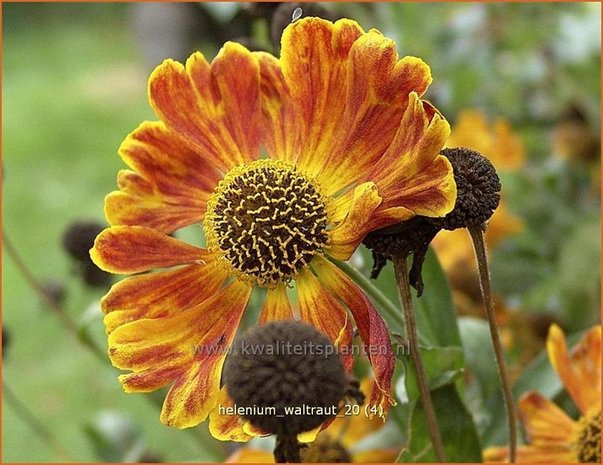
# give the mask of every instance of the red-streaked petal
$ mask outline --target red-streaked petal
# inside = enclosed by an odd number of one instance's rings
[[[333,193],[353,182],[364,180],[368,171],[386,151],[401,124],[401,118],[411,92],[424,93],[431,81],[430,68],[421,60],[414,57],[405,57],[399,61],[394,41],[386,38],[378,31],[372,30],[357,39],[350,50],[347,71],[345,114],[336,116],[339,121],[339,137],[334,138],[335,145],[326,156],[320,178],[321,182]],[[340,176],[342,172],[349,174],[344,177]]]
[[[144,318],[148,319],[161,318],[176,314],[190,307],[195,306],[213,295],[225,281],[226,273],[212,262],[206,265],[200,265],[194,264],[174,270],[136,276],[125,279],[114,285],[111,289],[101,300],[101,310],[107,314],[104,320],[108,334],[118,327],[129,322]]]
[[[176,201],[162,197],[133,195],[125,192],[115,191],[105,196],[105,216],[110,225],[115,226],[120,225],[143,226],[169,233],[186,226],[202,221],[205,210],[205,201],[198,199],[182,198]]]
[[[119,327],[109,335],[109,355],[114,366],[122,369],[133,370],[132,374],[122,375],[121,379],[126,390],[149,390],[174,382],[166,399],[162,412],[162,422],[181,428],[191,426],[203,420],[214,406],[219,390],[220,374],[227,347],[231,344],[251,292],[251,287],[242,282],[234,282],[200,304],[168,317],[163,318],[138,320]]]
[[[178,364],[148,368],[139,372],[119,376],[119,380],[122,384],[125,392],[151,392],[164,387],[171,383],[175,379],[181,376],[186,370],[186,364],[183,362]]]
[[[237,414],[228,414],[228,409],[234,407],[234,403],[228,394],[226,388],[221,388],[216,405],[216,406],[209,414],[209,429],[212,436],[219,440],[226,441],[245,442],[253,437],[244,432],[243,427],[245,420]]]
[[[586,414],[589,409],[597,405],[601,406],[601,326],[596,326],[587,332],[569,354],[565,339],[565,335],[559,326],[551,325],[547,341],[547,348],[551,362],[562,381],[566,389],[582,413]]]
[[[131,195],[132,196],[144,196],[149,197],[153,196],[153,185],[139,174],[129,169],[118,170],[117,181],[117,187],[123,192]]]
[[[254,437],[265,436],[268,434],[259,431],[255,428],[247,421],[238,415],[229,413],[228,409],[234,407],[234,402],[229,396],[226,388],[222,388],[220,392],[216,406],[209,414],[209,429],[212,436],[217,439],[223,441],[245,442]]]
[[[281,320],[288,320],[294,317],[286,291],[286,286],[281,284],[272,289],[268,289],[265,302],[259,317],[258,324],[263,324],[270,321]]]
[[[377,164],[373,166],[371,172],[379,181],[380,186],[388,186],[403,173],[408,177],[411,177],[427,168],[438,155],[450,133],[450,127],[447,121],[428,104],[420,99],[416,93],[412,92],[409,96],[409,102],[402,118],[400,126],[387,151]]]
[[[329,242],[325,249],[328,254],[340,260],[346,260],[351,256],[363,239],[366,234],[370,231],[367,227],[370,223],[372,215],[382,201],[374,183],[365,183],[355,188],[353,194],[349,200],[340,202],[337,206],[337,210],[334,214],[334,218],[342,217],[342,220],[333,229],[328,231],[329,238]]]
[[[385,414],[391,405],[395,405],[395,401],[392,396],[392,389],[391,382],[395,365],[395,361],[387,327],[379,314],[370,301],[352,280],[334,265],[325,259],[317,257],[312,263],[320,281],[341,301],[347,306],[353,316],[370,362],[374,372],[374,384],[368,404],[375,406],[382,406]]]
[[[202,304],[204,311],[200,316],[203,320],[190,320],[188,324],[201,325],[204,331],[200,339],[194,359],[187,373],[179,378],[170,389],[164,403],[161,414],[161,421],[167,425],[182,428],[192,427],[203,421],[214,408],[219,397],[221,372],[226,354],[225,348],[231,344],[253,288],[242,282],[233,282],[222,295],[218,294],[213,298]],[[202,346],[211,350],[199,350]]]
[[[167,233],[202,220],[205,211],[206,201],[222,176],[214,167],[211,162],[190,149],[160,122],[144,122],[124,140],[118,153],[133,171],[123,170],[119,172],[117,181],[121,191],[109,194],[105,200],[105,215],[111,225],[139,225],[161,230]]]
[[[224,172],[235,166],[258,158],[261,115],[259,66],[257,60],[249,51],[239,44],[227,42],[210,65],[199,51],[191,56],[184,65],[168,59],[155,69],[149,80],[149,95],[151,103],[157,114],[166,124],[168,128],[180,137],[196,152],[203,155]]]
[[[332,294],[324,288],[316,277],[306,268],[301,272],[296,280],[299,300],[299,311],[301,320],[313,326],[326,335],[338,349],[346,371],[351,370],[354,361],[351,349],[352,337],[352,330],[347,311]]]
[[[379,162],[375,164],[371,172],[371,179],[374,179],[384,200],[379,210],[394,207],[403,207],[423,216],[443,216],[453,208],[456,200],[456,187],[451,166],[447,159],[439,154],[450,132],[449,124],[429,105],[421,101],[415,93],[411,93],[410,100],[398,132],[387,152]]]
[[[216,356],[224,356],[237,329],[239,319],[247,303],[251,290],[247,284],[235,281],[199,304],[179,312],[171,312],[170,316],[162,318],[137,320],[121,326],[112,332],[108,338],[110,359],[115,367],[139,372],[151,368],[184,364],[189,368],[199,359]]]
[[[114,273],[125,274],[141,272],[156,268],[163,268],[181,264],[202,263],[209,256],[206,250],[190,245],[166,235],[156,230],[138,226],[115,226],[106,229],[99,234],[90,253],[94,263],[102,269]]]
[[[522,421],[525,427],[528,438],[530,444],[536,446],[570,446],[572,436],[577,426],[575,422],[562,410],[558,406],[535,391],[532,391],[523,395],[518,404],[520,411]]]
[[[351,47],[355,40],[362,35],[363,31],[357,23],[351,20],[341,20],[334,23],[317,18],[306,18],[287,27],[282,36],[281,66],[283,75],[295,102],[299,120],[295,130],[299,131],[301,147],[298,166],[304,171],[313,166],[315,171],[322,166],[324,157],[332,150],[334,137],[338,134],[337,128],[341,121],[341,116],[345,109],[347,58]]]
[[[452,171],[452,166],[446,157],[439,155],[429,167],[414,176],[403,181],[401,180],[393,185],[388,192],[383,192],[384,203],[380,207],[384,210],[390,206],[399,205],[418,215],[433,217],[443,216],[453,209],[456,201],[457,190]],[[380,210],[375,214],[380,216]]]
[[[222,177],[221,173],[216,169],[211,160],[190,149],[172,132],[168,130],[163,122],[143,122],[136,130],[129,134],[120,147],[118,153],[131,169],[137,172],[152,184],[158,193],[170,198],[189,197],[205,200],[214,189],[217,183]]]
[[[365,33],[355,21],[345,19],[333,23],[317,18],[306,18],[289,26],[283,33],[281,61],[282,77],[272,65],[271,88],[289,90],[275,93],[285,102],[290,94],[293,103],[278,108],[294,107],[299,118],[288,144],[279,144],[286,152],[283,158],[296,162],[300,169],[317,176],[330,196],[354,183],[370,180],[367,176],[369,170],[387,149],[400,125],[400,120],[411,91],[423,94],[431,81],[430,68],[418,58],[406,56],[399,61],[394,42],[375,30]],[[274,113],[279,127],[286,127],[284,112]]]
[[[261,103],[263,119],[262,124],[262,141],[271,157],[277,159],[294,162],[298,159],[301,148],[301,140],[303,133],[296,110],[282,72],[279,60],[266,52],[254,52],[260,64],[261,88]]]

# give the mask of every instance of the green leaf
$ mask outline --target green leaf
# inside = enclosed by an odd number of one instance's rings
[[[431,348],[421,348],[421,356],[430,389],[433,390],[443,386],[454,382],[463,372],[463,353],[461,348],[455,347],[433,347]],[[406,394],[409,399],[413,400],[419,398],[419,391],[416,374],[409,352],[404,354],[397,354],[398,358],[404,362],[405,370],[405,376],[398,381],[404,383]]]
[[[97,415],[93,421],[84,428],[85,432],[92,444],[98,457],[105,462],[122,462],[128,459],[128,461],[137,461],[146,450],[144,442],[141,438],[140,433],[132,422],[123,415],[111,412],[103,412]]]
[[[434,252],[430,249],[427,254],[423,268],[423,276],[425,287],[422,297],[417,298],[414,291],[413,301],[418,327],[419,339],[424,346],[436,346],[443,347],[450,346],[461,347],[460,335],[456,321],[457,316],[454,307],[450,287],[444,273]],[[399,298],[392,264],[389,261],[382,271],[378,279],[373,281],[390,301],[399,306]],[[371,259],[369,254],[363,249],[363,255],[370,264]]]
[[[446,414],[437,415],[447,461],[452,462],[482,462],[480,441],[471,415],[463,403],[454,384],[448,384],[432,391],[432,398],[436,412],[442,412]],[[409,426],[409,440],[407,448],[400,456],[398,462],[404,463],[419,462],[438,462],[427,428],[425,413],[420,403],[416,402],[411,414]]]
[[[466,364],[472,375],[472,379],[476,381],[481,399],[489,399],[491,396],[500,395],[500,385],[495,357],[488,323],[484,320],[472,317],[463,317],[459,319],[459,326],[462,337]]]
[[[423,279],[426,287],[421,298],[413,298],[419,329],[422,335],[435,346],[445,347],[450,346],[461,347],[461,340],[457,322],[457,318],[448,281],[434,252],[430,249],[427,254],[423,268]]]

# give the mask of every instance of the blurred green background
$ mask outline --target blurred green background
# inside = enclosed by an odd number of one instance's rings
[[[503,179],[508,208],[524,221],[525,229],[495,250],[492,263],[495,288],[511,303],[529,314],[546,314],[574,333],[600,320],[600,169],[598,148],[588,153],[564,153],[554,135],[567,128],[567,123],[579,123],[578,141],[600,139],[600,5],[596,3],[423,4],[419,3],[357,4],[323,4],[328,15],[353,17],[367,30],[374,26],[397,41],[399,54],[421,56],[432,68],[434,82],[426,95],[453,124],[461,111],[470,108],[507,120],[526,145],[526,165]],[[115,188],[116,173],[123,166],[115,151],[124,137],[144,119],[155,119],[146,100],[146,79],[151,70],[167,56],[183,60],[196,48],[212,57],[225,40],[238,39],[251,46],[278,52],[271,39],[270,7],[236,3],[208,4],[63,4],[3,3],[3,139],[3,231],[37,279],[43,283],[58,282],[65,288],[64,310],[103,350],[106,345],[98,301],[107,288],[86,288],[60,244],[66,227],[77,218],[103,221],[103,196]],[[230,446],[207,440],[206,423],[186,434],[161,425],[150,395],[125,395],[108,360],[101,361],[74,337],[28,284],[4,249],[2,275],[3,323],[11,342],[3,351],[3,380],[68,452],[67,456],[31,429],[32,423],[3,396],[3,462],[147,460],[180,461],[221,461]],[[284,25],[290,18],[289,10],[281,13]],[[103,436],[103,431],[112,431],[116,438]]]

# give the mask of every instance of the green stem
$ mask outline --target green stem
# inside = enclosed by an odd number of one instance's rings
[[[31,429],[35,433],[43,440],[64,460],[74,462],[78,461],[72,453],[56,438],[51,430],[41,421],[37,417],[28,407],[26,403],[20,400],[16,394],[3,379],[2,386],[2,397],[13,409],[17,414]]]
[[[370,297],[372,301],[384,315],[390,327],[390,333],[398,333],[401,335],[406,335],[406,324],[397,306],[375,286],[371,280],[366,277],[360,272],[347,263],[335,260],[331,261],[343,271]],[[427,347],[431,345],[419,331],[418,336],[420,343]],[[399,342],[394,339],[394,342],[400,346]]]
[[[446,462],[446,457],[438,424],[423,363],[420,352],[418,337],[417,326],[411,297],[407,261],[406,256],[394,255],[393,260],[397,285],[406,323],[408,340],[410,352],[415,368],[421,401],[423,407],[425,412],[428,431],[439,462]]]
[[[349,276],[371,299],[383,312],[387,314],[389,320],[397,326],[394,330],[403,334],[406,334],[406,328],[404,320],[400,314],[399,310],[373,283],[361,273],[346,262],[336,261],[332,262]]]
[[[516,415],[514,402],[504,354],[504,350],[501,342],[495,317],[486,249],[482,226],[468,226],[468,230],[471,236],[478,265],[482,295],[495,353],[499,375],[501,380],[501,387],[506,408],[509,433],[509,461],[514,464],[516,460],[517,442],[517,438]]]
[[[2,234],[3,240],[3,245],[11,258],[29,285],[42,299],[59,318],[67,330],[71,333],[105,365],[107,364],[107,354],[89,337],[87,333],[81,331],[77,324],[70,318],[64,308],[59,304],[51,299],[44,291],[42,286],[35,277],[19,254],[16,248],[6,233],[3,228]],[[192,429],[186,429],[190,434],[195,437],[196,442],[200,445],[203,450],[210,450],[217,457],[223,457],[224,451],[212,437],[207,437],[199,432]],[[150,403],[161,411],[163,401],[152,396],[144,396]]]
[[[49,297],[41,285],[27,266],[19,254],[16,248],[4,229],[2,230],[3,245],[11,258],[29,285],[40,297],[44,302],[59,318],[68,331],[73,335],[102,361],[106,362],[106,353],[92,341],[86,334],[81,332],[78,326],[68,315],[62,306]]]

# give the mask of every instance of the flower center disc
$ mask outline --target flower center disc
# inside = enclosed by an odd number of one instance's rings
[[[577,448],[577,458],[580,463],[601,463],[601,417],[600,410],[596,411],[590,410],[586,415],[579,420],[580,430],[576,444]]]
[[[298,172],[291,166],[283,162],[264,159],[233,168],[218,185],[208,200],[204,227],[209,249],[224,257],[241,277],[249,279],[261,286],[270,287],[280,282],[286,282],[310,262],[317,250],[326,245],[328,238],[326,233],[327,215],[325,201],[314,181]]]

